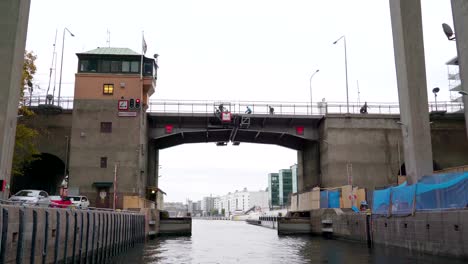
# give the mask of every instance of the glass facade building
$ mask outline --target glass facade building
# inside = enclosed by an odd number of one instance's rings
[[[268,176],[268,197],[270,208],[281,205],[280,202],[280,187],[279,174],[277,173],[269,173]]]
[[[292,193],[297,193],[298,191],[298,184],[297,179],[298,168],[297,164],[291,166],[292,178]]]
[[[292,177],[292,173],[291,169],[283,169],[279,171],[279,201],[282,206],[288,205],[289,201],[289,194],[292,193],[293,188]]]

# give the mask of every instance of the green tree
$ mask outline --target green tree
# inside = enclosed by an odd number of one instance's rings
[[[29,88],[32,89],[32,82],[37,69],[35,64],[36,56],[31,52],[25,51],[24,56],[23,73],[21,82],[19,86],[20,92],[20,100],[18,112],[19,121],[16,130],[15,144],[12,168],[13,176],[19,176],[23,174],[23,168],[35,159],[35,155],[39,154],[35,141],[35,140],[39,134],[37,130],[27,126],[23,121],[32,118],[35,113],[24,105],[24,91]]]
[[[211,216],[219,215],[218,214],[218,209],[214,209],[214,207],[211,211]]]

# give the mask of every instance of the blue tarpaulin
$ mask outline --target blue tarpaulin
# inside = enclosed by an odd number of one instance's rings
[[[389,207],[392,214],[401,215],[405,215],[410,213],[414,210],[436,210],[452,208],[464,208],[468,206],[468,172],[463,173],[458,173],[440,174],[424,177],[416,184],[407,186],[406,182],[398,186],[380,190],[374,190],[372,213],[385,215],[389,214]]]

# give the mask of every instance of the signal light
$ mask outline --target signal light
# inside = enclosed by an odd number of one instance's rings
[[[130,99],[129,102],[129,108],[131,109],[135,108],[135,100],[134,99]]]
[[[135,108],[138,109],[140,108],[141,103],[140,99],[136,99],[135,102]]]

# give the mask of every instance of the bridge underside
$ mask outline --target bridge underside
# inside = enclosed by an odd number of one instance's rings
[[[167,114],[149,114],[149,137],[157,149],[162,149],[188,143],[196,143],[219,142],[220,144],[228,142],[232,142],[236,144],[243,142],[248,143],[273,144],[297,150],[302,150],[307,142],[313,142],[318,140],[319,136],[318,127],[323,117],[309,116],[288,116],[256,115],[234,115],[231,122],[227,123],[222,123],[216,116],[212,115],[201,114],[197,115],[193,114],[187,115],[179,114],[175,115]],[[169,125],[170,131],[167,130]]]
[[[238,130],[235,137],[231,140],[232,135],[235,131],[235,129],[214,129],[210,130],[200,131],[182,132],[160,137],[154,141],[157,149],[162,149],[188,143],[231,142],[237,144],[241,142],[246,143],[274,144],[285,147],[297,150],[302,150],[307,140],[303,138],[284,133],[274,132],[264,132],[253,130]]]

